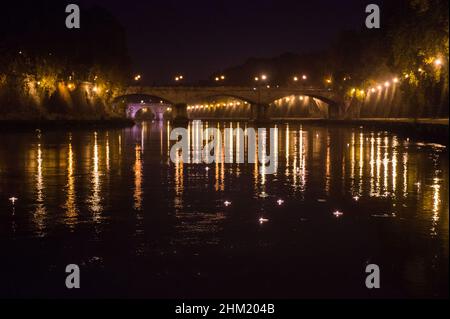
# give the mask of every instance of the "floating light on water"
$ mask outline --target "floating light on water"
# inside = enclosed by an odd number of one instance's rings
[[[335,211],[334,213],[333,211],[333,215],[337,218],[341,217],[343,214],[343,213],[339,211]]]
[[[270,220],[262,217],[259,219],[259,223],[261,224],[265,223],[269,221]]]
[[[280,206],[284,204],[284,200],[280,199],[278,199],[277,202],[278,205]]]
[[[12,204],[13,204],[14,206],[15,202],[19,199],[15,197],[11,197],[10,199],[9,197],[9,202],[10,200]]]
[[[211,169],[209,167],[205,167],[205,171],[209,171]]]
[[[356,201],[359,201],[360,197],[359,196],[355,196],[352,198]]]
[[[229,201],[225,201],[224,204],[226,207],[230,206],[232,203]]]

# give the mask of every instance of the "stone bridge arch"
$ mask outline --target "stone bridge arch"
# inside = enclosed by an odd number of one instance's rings
[[[143,109],[148,109],[155,115],[155,119],[162,120],[164,115],[167,111],[171,111],[173,103],[162,97],[146,94],[125,94],[114,98],[113,103],[113,109],[117,109],[121,104],[123,108],[124,115],[128,118],[134,119],[139,111]]]
[[[267,117],[267,107],[276,100],[293,95],[308,96],[323,101],[329,105],[329,116],[332,118],[338,118],[341,114],[342,99],[336,96],[334,92],[328,89],[314,88],[295,88],[289,87],[285,88],[273,87],[198,87],[175,86],[159,87],[132,86],[127,89],[125,96],[134,95],[144,95],[156,97],[164,101],[173,106],[173,118],[188,121],[186,108],[188,104],[194,104],[212,97],[225,96],[231,97],[248,102],[252,107],[252,120],[269,120]]]

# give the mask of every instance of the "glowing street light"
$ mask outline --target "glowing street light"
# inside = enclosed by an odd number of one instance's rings
[[[262,76],[261,74],[261,78],[264,82],[267,78],[267,76],[263,74]]]
[[[216,82],[223,81],[225,80],[225,75],[219,75],[221,76],[216,76],[215,79]]]
[[[141,75],[140,74],[136,74],[138,75],[135,75],[134,79],[135,81],[139,81],[141,79]]]
[[[385,87],[389,87],[390,86],[390,82],[388,81],[386,81],[384,85]]]
[[[259,81],[259,77],[255,77],[254,79],[255,81]]]
[[[398,83],[399,81],[400,80],[396,77],[391,81],[394,83]]]
[[[293,77],[294,82],[297,82],[298,81],[298,77],[296,76]]]
[[[307,80],[307,76],[305,75],[303,75],[302,78],[303,80]]]

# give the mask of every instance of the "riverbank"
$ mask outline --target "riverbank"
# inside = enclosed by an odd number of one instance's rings
[[[96,128],[100,129],[117,128],[131,127],[135,125],[134,120],[123,118],[106,118],[108,119],[84,120],[10,120],[0,120],[0,131],[23,130],[50,129],[77,129]]]

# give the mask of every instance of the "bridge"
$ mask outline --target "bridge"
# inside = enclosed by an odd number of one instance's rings
[[[129,96],[148,96],[152,98],[152,103],[129,104],[127,107],[127,116],[134,118],[136,112],[143,108],[151,108],[157,118],[162,118],[162,114],[168,110],[172,111],[172,119],[175,121],[188,121],[188,115],[187,109],[189,104],[200,104],[210,99],[217,98],[226,97],[244,101],[245,104],[251,108],[251,116],[250,120],[259,121],[271,120],[267,115],[267,110],[270,104],[277,100],[290,96],[296,95],[314,98],[328,104],[328,111],[327,113],[329,118],[340,118],[345,111],[347,103],[343,97],[336,94],[332,90],[320,88],[274,87],[237,87],[219,86],[215,87],[183,86],[170,86],[162,87],[140,86],[131,86],[126,89],[124,94],[116,98],[116,100],[127,98]]]

